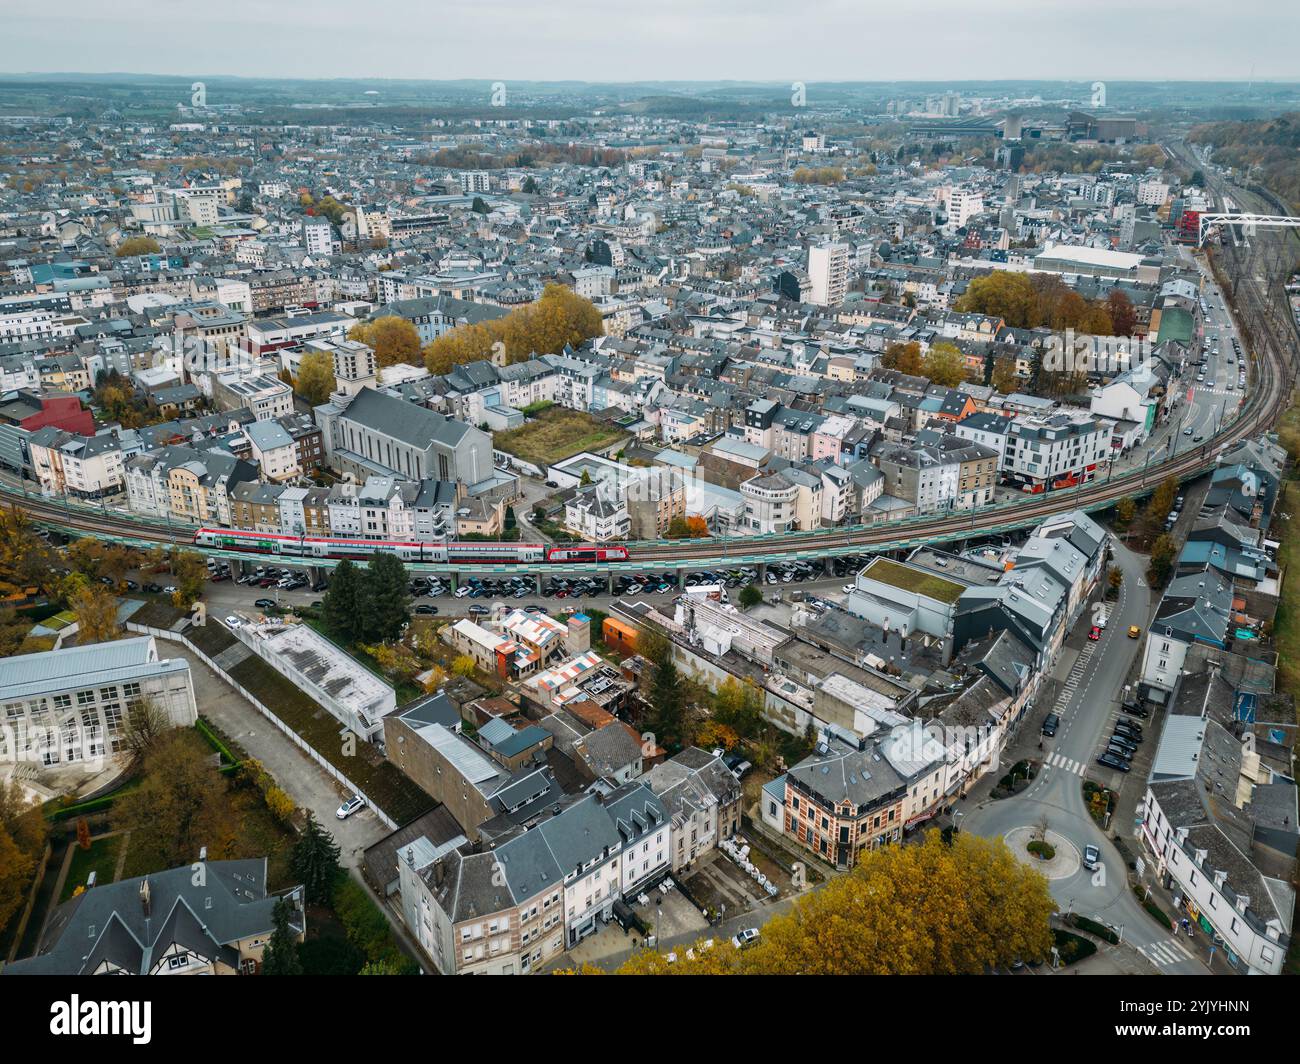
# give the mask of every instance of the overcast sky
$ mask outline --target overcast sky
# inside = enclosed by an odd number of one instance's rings
[[[1293,79],[1300,75],[1300,5],[1291,0],[1036,0],[481,0],[451,4],[433,0],[312,0],[311,4],[240,0],[209,4],[185,0],[60,0],[56,3],[0,0],[4,71],[136,72],[192,76],[463,78],[538,80],[940,80],[985,79],[1248,80]]]

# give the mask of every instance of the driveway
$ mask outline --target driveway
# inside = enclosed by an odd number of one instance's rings
[[[202,713],[251,756],[261,762],[282,789],[301,807],[314,813],[316,818],[334,837],[341,849],[341,862],[351,870],[359,867],[363,850],[388,834],[388,828],[367,808],[340,822],[334,815],[345,794],[342,788],[236,691],[200,660],[179,644],[163,641],[160,649],[166,657],[183,657],[189,662],[197,703]]]

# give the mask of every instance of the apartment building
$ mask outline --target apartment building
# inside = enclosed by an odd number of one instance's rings
[[[811,303],[822,306],[839,306],[844,300],[848,286],[849,258],[849,246],[844,243],[823,243],[809,247],[807,272],[811,285]]]
[[[1041,418],[1018,417],[1010,427],[1001,464],[1004,482],[1038,493],[1054,485],[1072,486],[1076,482],[1094,479],[1103,463],[1112,457],[1110,424],[1090,415],[1056,414]]]
[[[116,435],[107,432],[93,436],[82,436],[49,425],[27,436],[27,450],[33,473],[46,493],[85,499],[97,499],[120,492],[125,484],[124,466],[120,440]]]

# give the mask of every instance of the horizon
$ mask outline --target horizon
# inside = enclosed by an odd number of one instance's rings
[[[1140,8],[1114,0],[1097,0],[1086,6],[1007,0],[987,0],[977,11],[959,0],[936,0],[921,18],[912,11],[836,0],[809,0],[794,10],[774,0],[722,0],[706,9],[691,0],[663,0],[653,9],[620,10],[593,0],[572,0],[546,7],[501,0],[488,11],[455,7],[441,10],[407,0],[393,0],[381,21],[356,21],[354,8],[337,0],[320,0],[305,23],[296,9],[269,9],[246,0],[230,0],[218,21],[202,9],[177,6],[161,18],[148,0],[121,0],[110,12],[88,0],[73,0],[50,11],[16,10],[5,15],[11,55],[58,55],[58,60],[13,76],[79,71],[89,74],[123,73],[121,55],[152,55],[161,77],[197,77],[199,71],[222,70],[235,77],[320,80],[324,68],[337,79],[373,79],[378,66],[389,71],[385,80],[507,80],[544,82],[562,69],[589,84],[702,80],[752,82],[859,83],[869,69],[872,83],[988,80],[988,67],[1015,67],[1020,80],[1201,81],[1176,76],[1194,68],[1209,82],[1269,82],[1299,78],[1293,44],[1300,32],[1300,12],[1258,0],[1240,0],[1225,19],[1222,6],[1203,0],[1156,0]],[[794,41],[804,57],[791,56]]]

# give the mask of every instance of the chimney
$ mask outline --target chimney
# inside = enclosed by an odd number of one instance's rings
[[[141,904],[143,916],[147,919],[151,917],[151,894],[148,879],[144,878],[141,882],[139,890],[139,896]]]

